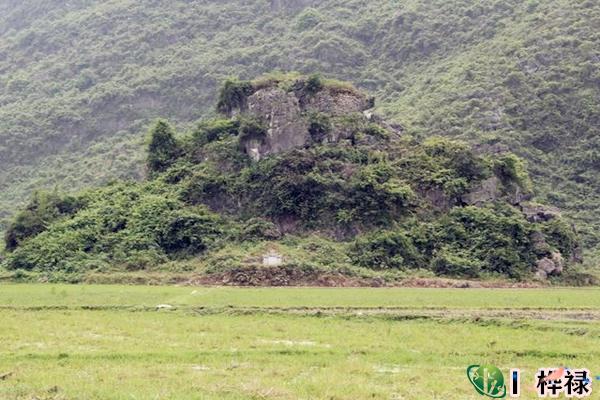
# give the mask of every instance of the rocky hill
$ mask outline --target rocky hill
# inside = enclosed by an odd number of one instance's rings
[[[553,0],[544,1],[490,0],[479,2],[460,0],[407,1],[309,0],[235,1],[231,0],[147,2],[82,0],[0,0],[0,219],[9,215],[37,189],[58,187],[67,191],[116,179],[143,177],[142,133],[155,118],[167,115],[179,131],[188,129],[198,119],[213,116],[218,84],[231,75],[246,79],[274,70],[326,71],[328,76],[351,81],[378,97],[377,111],[404,127],[405,134],[424,138],[430,135],[458,137],[475,145],[503,146],[527,160],[536,183],[535,194],[540,201],[560,207],[570,222],[576,222],[586,250],[598,247],[598,151],[599,121],[600,5],[597,1]]]
[[[521,160],[501,147],[480,147],[472,151],[468,145],[433,136],[422,142],[404,134],[402,126],[389,123],[373,111],[376,101],[347,83],[310,76],[273,74],[251,81],[228,80],[221,89],[217,105],[221,117],[202,121],[192,133],[178,137],[166,121],[158,121],[151,131],[147,160],[148,178],[145,182],[117,182],[73,196],[54,192],[36,194],[28,207],[17,215],[7,231],[5,268],[24,274],[31,272],[53,279],[79,280],[88,275],[122,271],[178,271],[208,279],[215,276],[227,283],[257,284],[255,276],[268,277],[268,284],[317,283],[326,274],[386,283],[410,276],[441,276],[465,278],[555,279],[581,260],[576,234],[557,209],[531,202],[532,186]]]

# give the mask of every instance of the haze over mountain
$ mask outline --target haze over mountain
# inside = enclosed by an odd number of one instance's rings
[[[485,144],[501,144],[528,160],[538,200],[557,205],[578,225],[586,246],[592,249],[598,244],[600,197],[600,138],[600,4],[596,1],[555,0],[541,1],[493,0],[480,2],[456,0],[408,1],[314,1],[306,0],[182,1],[0,0],[0,211],[5,218],[37,188],[57,186],[69,190],[119,177],[140,178],[143,174],[143,139],[150,121],[163,116],[184,129],[198,119],[213,115],[218,85],[228,76],[251,78],[273,70],[317,72],[349,81],[377,96],[377,110],[403,125],[407,135],[447,135]]]

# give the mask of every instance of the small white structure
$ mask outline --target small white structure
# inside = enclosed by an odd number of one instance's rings
[[[260,151],[258,146],[253,146],[248,149],[248,154],[251,158],[253,161],[258,162],[261,158]]]
[[[267,253],[263,255],[263,265],[266,266],[278,266],[282,265],[283,261],[283,256],[278,253],[272,250]]]

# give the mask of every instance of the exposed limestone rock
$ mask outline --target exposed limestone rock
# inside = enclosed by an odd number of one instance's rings
[[[257,160],[268,154],[277,153],[306,145],[309,139],[308,125],[302,114],[298,100],[294,93],[288,93],[276,87],[259,90],[248,98],[248,113],[258,118],[266,123],[268,128],[266,137],[261,140],[253,139],[245,143],[246,151],[253,159]]]
[[[510,152],[510,150],[508,146],[499,143],[493,144],[481,143],[483,144],[477,144],[472,147],[473,152],[478,155],[495,155],[504,154]]]
[[[381,126],[387,130],[391,133],[397,136],[401,136],[404,131],[404,127],[400,124],[387,122],[384,118],[377,114],[376,114],[371,110],[366,110],[362,113],[368,121],[375,123]]]
[[[536,277],[540,278],[545,279],[547,278],[549,273],[553,271],[555,267],[553,262],[551,259],[547,258],[543,258],[543,259],[537,261],[536,267],[537,265]]]
[[[325,87],[315,93],[308,93],[303,89],[305,81],[297,81],[293,90],[285,90],[275,85],[266,86],[257,90],[247,98],[241,110],[233,110],[231,114],[240,112],[263,122],[267,128],[266,137],[258,137],[247,138],[243,144],[245,151],[253,160],[257,161],[269,154],[275,154],[295,148],[300,148],[309,144],[311,140],[309,129],[309,115],[316,113],[325,115],[333,120],[356,119],[352,124],[354,130],[349,129],[342,123],[332,121],[331,130],[321,139],[328,143],[342,143],[346,140],[350,143],[355,140],[356,126],[365,126],[372,121],[376,121],[383,129],[388,129],[392,132],[400,133],[401,127],[381,123],[382,119],[371,114],[367,115],[363,113],[374,105],[373,99],[360,92],[348,89]],[[366,137],[361,140],[370,140]]]
[[[563,269],[564,269],[565,265],[563,258],[560,252],[553,252],[552,255],[552,259],[555,265],[555,270],[554,272],[559,274],[562,273]]]
[[[275,251],[271,250],[263,255],[263,262],[262,262],[264,266],[281,266],[283,263],[283,256]]]
[[[368,129],[369,122],[362,113],[353,113],[340,117],[332,117],[330,129],[321,142],[324,143],[335,143],[351,145],[365,145],[374,144],[382,140],[381,136],[369,134]],[[381,128],[385,129],[383,125],[376,124]],[[386,135],[391,132],[386,131]]]
[[[444,192],[441,188],[430,188],[420,192],[422,196],[423,196],[436,208],[444,210],[449,209],[451,206],[450,201]]]
[[[543,222],[551,220],[560,217],[560,211],[558,208],[550,206],[537,204],[533,203],[521,203],[521,209],[523,213],[529,222]]]
[[[532,196],[531,193],[523,192],[520,186],[516,185],[512,185],[512,186],[506,189],[505,195],[507,200],[513,205],[519,205],[523,202],[531,199]]]
[[[583,261],[583,251],[582,249],[578,244],[573,250],[572,254],[569,258],[569,262],[574,263],[582,263]]]
[[[472,205],[481,205],[487,202],[493,201],[497,199],[502,196],[501,185],[502,187],[500,180],[496,177],[492,177],[483,181],[476,187],[468,193],[462,196],[462,201],[467,204]]]
[[[373,103],[368,97],[361,93],[348,91],[336,91],[329,89],[324,89],[311,96],[307,97],[304,109],[308,111],[319,112],[327,114],[331,116],[341,116],[356,113],[361,113],[366,110],[373,107]]]
[[[537,231],[531,235],[532,245],[533,243],[533,248],[536,252],[538,254],[548,253],[549,252],[551,248],[547,242],[546,243],[545,237],[541,232]]]
[[[564,268],[564,261],[562,255],[558,252],[553,252],[550,257],[546,257],[537,261],[537,267],[536,276],[544,279],[552,275],[557,275],[561,274]]]
[[[513,205],[519,205],[524,201],[528,200],[531,196],[530,194],[523,192],[519,186],[515,185],[507,187],[496,177],[491,177],[483,181],[466,194],[462,196],[462,201],[467,204],[470,205],[480,206],[486,203],[492,202],[502,198]]]

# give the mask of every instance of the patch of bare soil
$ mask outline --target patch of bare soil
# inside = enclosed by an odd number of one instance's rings
[[[486,281],[477,281],[437,278],[412,278],[387,281],[380,277],[366,278],[345,275],[339,272],[326,272],[311,270],[303,270],[296,267],[266,267],[252,266],[196,277],[185,283],[191,285],[265,287],[284,287],[289,286],[312,287],[407,287],[430,288],[541,288],[543,284],[532,282]]]
[[[257,267],[251,266],[194,278],[187,283],[191,285],[204,285],[266,287],[303,286],[334,287],[377,287],[386,286],[385,280],[379,278],[369,279],[348,276],[338,272],[323,272],[311,270],[307,271],[294,267]]]

